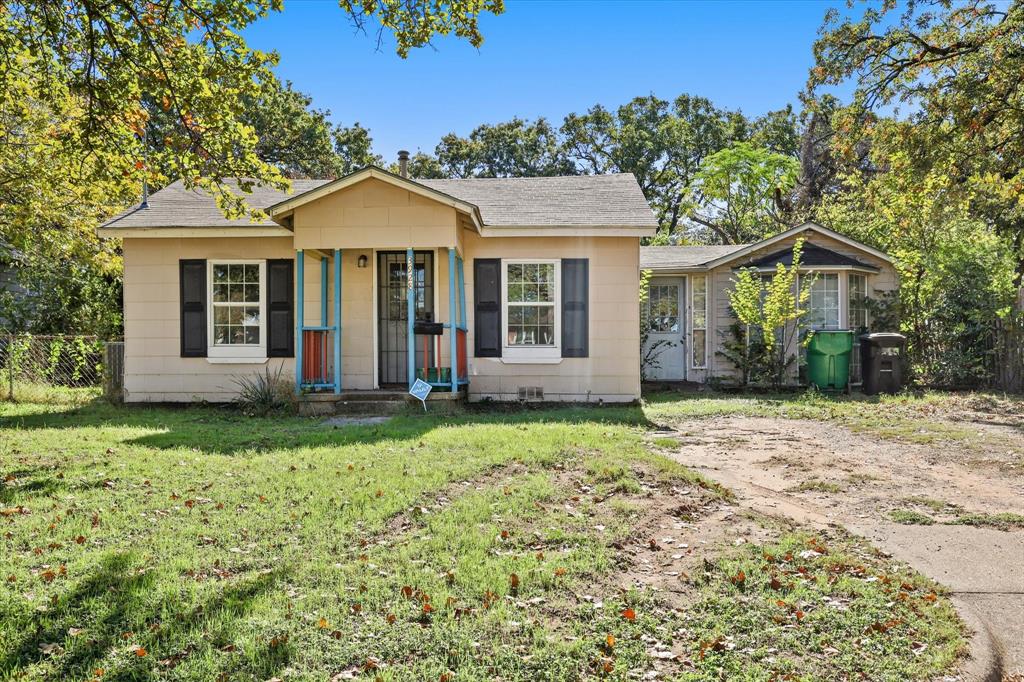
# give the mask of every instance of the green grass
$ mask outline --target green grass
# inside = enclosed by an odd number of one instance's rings
[[[990,527],[1004,530],[1008,530],[1018,528],[1024,528],[1024,515],[1010,512],[989,513],[971,512],[965,512],[957,515],[950,523],[956,525],[967,525],[983,527]]]
[[[223,407],[129,408],[55,401],[0,405],[0,679],[88,679],[102,669],[102,680],[328,679],[341,673],[394,680],[575,679],[599,675],[621,680],[652,667],[651,638],[680,652],[680,660],[663,662],[682,674],[713,679],[740,664],[717,654],[700,658],[701,644],[728,628],[771,631],[767,611],[733,623],[744,595],[728,597],[720,578],[734,569],[726,561],[756,561],[756,557],[720,559],[712,547],[705,556],[718,567],[700,580],[698,617],[646,588],[620,592],[615,576],[625,568],[624,542],[652,530],[637,527],[652,486],[693,488],[707,505],[730,493],[651,449],[644,439],[653,415],[638,407],[471,411],[464,414],[399,416],[387,424],[330,429],[315,420],[285,416],[250,418]],[[840,637],[834,640],[846,658],[825,677],[891,669],[918,678],[942,670],[953,644],[943,639],[954,618],[921,619],[923,641],[936,642],[928,657],[895,650],[863,662]],[[862,611],[887,595],[879,583],[864,583],[862,594],[823,579],[806,588],[817,597],[850,595],[859,620],[829,625],[843,632],[860,627]],[[768,679],[770,669],[795,669],[809,642],[795,638],[778,649],[778,667],[760,660],[749,679]],[[604,607],[580,600],[583,593],[593,595]],[[636,609],[635,621],[621,617],[625,608]]]
[[[922,679],[951,666],[964,650],[963,633],[948,602],[938,596],[939,587],[908,569],[882,561],[873,550],[845,538],[828,539],[796,533],[768,546],[748,545],[735,557],[715,561],[700,578],[701,598],[684,618],[688,628],[701,635],[690,639],[702,668],[681,678],[698,680],[729,679],[823,679]]]

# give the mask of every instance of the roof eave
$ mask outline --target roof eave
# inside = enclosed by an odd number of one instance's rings
[[[516,237],[539,236],[598,236],[611,237],[615,236],[646,237],[654,236],[658,231],[658,226],[634,225],[586,224],[588,225],[507,225],[493,226],[485,225],[479,230],[482,237]]]
[[[102,238],[189,238],[244,237],[248,238],[257,237],[291,237],[293,233],[285,227],[279,226],[249,226],[213,226],[207,227],[185,226],[135,227],[114,227],[110,226],[97,228],[97,233]]]
[[[853,247],[878,258],[890,264],[893,264],[892,258],[883,252],[866,245],[811,221],[802,224],[789,229],[775,236],[747,246],[734,252],[708,262],[707,267],[711,269],[731,262],[753,252],[764,248],[805,231],[814,231]]]

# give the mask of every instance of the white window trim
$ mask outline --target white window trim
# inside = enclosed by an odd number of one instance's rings
[[[710,327],[711,323],[709,311],[711,280],[710,273],[692,274],[686,278],[687,294],[686,308],[687,312],[686,322],[689,345],[685,350],[687,354],[687,367],[694,371],[707,371],[709,367],[710,335]],[[693,316],[693,280],[702,277],[705,281],[704,299],[705,326],[699,329],[704,331],[705,335],[704,350],[704,362],[702,366],[694,365]]]
[[[249,259],[218,259],[207,261],[207,290],[206,294],[207,312],[207,336],[208,342],[207,359],[211,364],[236,363],[265,363],[267,359],[266,343],[267,339],[266,261]],[[260,274],[260,344],[215,345],[214,340],[213,266],[226,264],[258,265]]]
[[[550,361],[561,358],[561,319],[562,315],[561,304],[561,259],[501,259],[502,315],[502,358],[512,364],[517,364],[516,361],[544,360]],[[517,264],[550,264],[554,266],[554,344],[549,346],[518,346],[508,344],[508,307],[508,266]]]

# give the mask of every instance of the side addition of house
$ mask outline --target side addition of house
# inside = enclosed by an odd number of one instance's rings
[[[800,273],[817,273],[808,303],[807,325],[816,329],[859,329],[872,325],[866,300],[881,298],[899,286],[891,258],[887,254],[814,223],[806,223],[758,243],[722,246],[654,246],[641,248],[641,270],[650,271],[645,355],[655,357],[645,371],[648,380],[704,382],[717,378],[728,380],[734,377],[735,368],[720,353],[734,319],[729,307],[729,294],[736,271],[743,268],[757,269],[769,277],[778,263],[792,266],[792,249],[798,239],[804,239]],[[859,353],[855,347],[852,357],[851,377],[855,382],[859,377]]]

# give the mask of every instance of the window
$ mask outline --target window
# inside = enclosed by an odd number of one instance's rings
[[[700,369],[706,368],[707,343],[707,277],[703,275],[691,276],[691,303],[690,320],[692,343],[691,368]]]
[[[560,263],[556,261],[504,261],[504,302],[506,326],[505,347],[512,350],[519,349],[536,352],[535,349],[558,350],[560,344],[559,333],[559,309],[558,282],[560,274]]]
[[[835,273],[820,273],[811,287],[808,305],[808,325],[814,329],[840,329],[840,304],[839,275]]]
[[[862,382],[862,374],[859,335],[860,330],[867,327],[867,314],[866,299],[867,295],[866,276],[852,273],[848,275],[847,315],[848,319],[848,327],[855,332],[850,363],[850,380],[853,384]]]
[[[679,333],[679,285],[671,285],[654,285],[649,287],[648,304],[648,318],[650,331],[654,333]]]
[[[266,355],[265,300],[265,261],[229,261],[209,263],[210,337],[209,357],[262,357]]]
[[[867,295],[866,276],[858,274],[848,274],[848,327],[855,331],[867,326],[867,312],[866,301]]]

